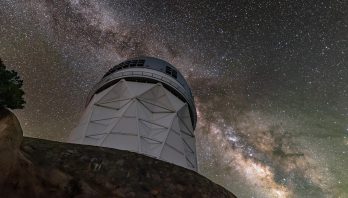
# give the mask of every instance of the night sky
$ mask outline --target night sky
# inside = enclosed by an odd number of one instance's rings
[[[9,68],[17,70],[23,79],[26,104],[25,109],[15,111],[20,120],[26,136],[65,141],[81,115],[88,92],[109,68],[131,57],[144,55],[158,57],[175,65],[187,78],[194,93],[199,117],[196,132],[199,172],[241,197],[348,197],[348,2],[344,0],[270,1],[219,1],[203,0],[186,2],[178,0],[157,1],[75,0],[46,1],[42,0],[0,0],[0,56]]]

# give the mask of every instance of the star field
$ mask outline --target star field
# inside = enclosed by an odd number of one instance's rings
[[[322,1],[175,1],[92,1],[88,0],[38,1],[4,0],[0,2],[0,56],[9,68],[17,70],[24,81],[25,99],[27,103],[24,109],[15,111],[20,120],[26,136],[64,141],[77,122],[84,108],[84,103],[88,92],[110,67],[128,58],[144,55],[157,57],[172,63],[185,75],[192,87],[198,112],[198,124],[195,132],[200,173],[225,187],[239,197],[348,197],[348,75],[348,3],[342,0]]]

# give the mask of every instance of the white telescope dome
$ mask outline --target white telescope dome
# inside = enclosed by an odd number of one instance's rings
[[[88,97],[85,111],[78,125],[71,134],[69,141],[75,143],[99,146],[131,151],[146,155],[190,169],[197,171],[197,166],[195,142],[194,130],[196,125],[197,115],[191,90],[181,73],[173,66],[165,61],[156,58],[148,57],[138,57],[123,62],[111,68],[93,88]]]

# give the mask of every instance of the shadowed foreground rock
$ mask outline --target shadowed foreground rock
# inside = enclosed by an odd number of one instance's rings
[[[14,115],[10,113],[5,116],[0,117],[0,166],[1,170],[0,181],[0,195],[8,197],[125,197],[219,197],[233,197],[235,196],[220,186],[210,181],[204,177],[192,171],[171,164],[138,154],[126,151],[82,145],[77,145],[24,137],[21,146],[19,146],[22,139],[20,126]]]

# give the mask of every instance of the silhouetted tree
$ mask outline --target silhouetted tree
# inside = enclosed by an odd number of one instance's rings
[[[22,89],[23,82],[18,75],[19,74],[15,71],[11,70],[6,70],[6,67],[3,63],[1,59],[0,60],[0,109],[8,108],[11,109],[21,109],[25,103],[25,102],[23,98],[24,92]]]

